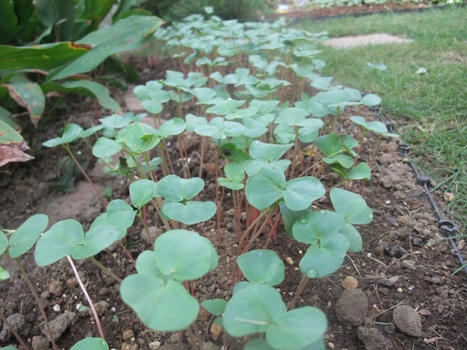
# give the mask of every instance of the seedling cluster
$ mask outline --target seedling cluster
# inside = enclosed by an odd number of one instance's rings
[[[146,229],[145,208],[150,203],[157,212],[156,221],[164,230],[150,249],[141,253],[136,260],[136,273],[125,277],[120,288],[121,297],[147,327],[159,331],[186,331],[193,349],[203,348],[196,321],[200,305],[193,295],[194,282],[218,267],[218,257],[214,244],[207,237],[204,222],[217,226],[217,244],[221,246],[224,239],[221,228],[223,206],[231,204],[234,209],[234,225],[238,248],[236,261],[232,267],[232,297],[228,300],[204,300],[201,305],[217,317],[215,322],[233,337],[260,334],[247,342],[245,349],[324,349],[323,336],[328,325],[324,313],[315,307],[307,306],[295,309],[295,303],[309,279],[323,278],[333,273],[341,266],[348,251],[359,251],[362,247],[362,239],[355,225],[371,223],[373,213],[360,195],[352,191],[355,180],[370,180],[370,167],[359,156],[363,144],[338,126],[337,119],[347,106],[376,106],[381,100],[375,95],[362,95],[356,90],[331,84],[332,78],[318,76],[323,62],[316,58],[315,44],[324,37],[324,33],[314,34],[284,27],[284,21],[272,23],[241,23],[196,15],[157,31],[155,37],[179,71],[167,71],[166,78],[136,87],[134,92],[154,120],[155,128],[142,121],[146,114],[136,115],[129,113],[102,118],[99,125],[87,130],[73,124],[67,126],[62,136],[43,143],[48,147],[62,145],[72,154],[68,144],[83,138],[110,174],[120,174],[132,180],[129,188],[131,205],[120,199],[106,203],[106,211],[96,218],[85,234],[79,221],[71,220],[58,221],[46,231],[48,220],[45,215],[36,214],[15,231],[6,231],[0,235],[0,252],[17,258],[34,246],[36,263],[41,266],[50,265],[65,257],[74,266],[73,261],[88,258],[98,263],[93,256],[123,238],[137,217]],[[262,234],[280,242],[276,236],[282,218],[287,235],[309,246],[299,264],[303,277],[292,300],[286,305],[276,288],[285,278],[284,264],[275,251],[257,248],[257,239]],[[201,173],[208,160],[214,164],[216,187],[213,200],[200,200],[205,185]],[[200,138],[199,173],[193,173],[184,141],[189,135]],[[366,122],[361,116],[349,118],[360,127],[362,137],[368,132],[375,132],[382,137],[391,136],[381,122]],[[90,348],[87,342],[96,342],[92,349],[108,349],[96,315],[101,339],[84,339],[72,349]],[[175,172],[173,154],[168,148],[176,138],[182,164]],[[319,210],[312,204],[327,194],[331,202],[328,210]],[[320,181],[328,168],[338,174],[340,181]],[[162,110],[172,108],[177,111],[170,120],[160,120]],[[90,139],[96,132],[100,135],[94,145]],[[116,155],[121,156],[115,164],[111,157]],[[229,191],[232,199],[225,200]]]

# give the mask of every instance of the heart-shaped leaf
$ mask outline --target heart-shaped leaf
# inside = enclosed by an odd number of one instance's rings
[[[120,234],[119,230],[116,226],[107,224],[105,225],[100,225],[92,228],[85,234],[83,243],[77,245],[71,255],[74,259],[78,260],[93,256],[97,254],[109,246],[116,241]]]
[[[283,194],[283,188],[285,185],[286,181],[284,173],[278,168],[272,165],[263,165],[256,174],[253,175],[247,180],[245,188],[247,199],[251,205],[260,210],[264,210],[282,198]]]
[[[138,317],[148,328],[159,331],[172,332],[182,330],[188,327],[197,317],[199,310],[199,305],[196,299],[190,295],[186,289],[179,283],[170,280],[165,283],[160,279],[150,276],[138,274],[134,274],[125,278],[122,283],[120,289],[122,300],[134,310]]]
[[[289,209],[298,211],[307,209],[313,201],[318,199],[324,195],[326,191],[324,187],[320,181],[314,177],[308,176],[291,180],[286,183],[283,190],[283,196],[285,203]]]
[[[142,179],[131,183],[129,188],[130,196],[132,203],[135,207],[139,209],[141,208],[156,196],[157,193],[156,188],[156,183],[150,180],[146,179]]]
[[[213,202],[209,201],[204,202],[192,201],[188,201],[184,203],[172,202],[165,202],[162,207],[162,211],[166,216],[172,220],[178,221],[188,225],[192,225],[198,223],[206,221],[213,217],[217,210],[217,206]]]
[[[285,269],[284,264],[276,252],[269,250],[254,250],[238,256],[237,261],[239,267],[244,275],[251,283],[258,284],[264,284],[272,286],[279,284],[284,280]]]
[[[96,350],[108,350],[109,348],[108,344],[101,338],[89,337],[83,339],[79,341],[74,345],[72,347],[70,350],[87,350],[91,349]]]
[[[32,216],[21,225],[11,236],[9,240],[10,249],[9,250],[9,254],[12,258],[16,258],[20,256],[29,250],[36,242],[40,236],[44,231],[47,227],[48,223],[48,216],[43,214],[37,214]],[[0,255],[3,253],[0,248]]]
[[[204,187],[204,182],[201,178],[197,178],[183,179],[176,175],[168,175],[161,179],[157,184],[157,193],[164,198],[169,201],[174,202],[180,202],[184,200],[189,200],[196,196]]]
[[[367,205],[364,199],[358,194],[337,188],[335,188],[330,191],[330,197],[333,205],[337,213],[343,216],[348,223],[355,224],[366,224],[372,221],[373,217],[373,212]]]
[[[346,223],[342,216],[333,212],[325,210],[323,210],[316,212],[310,212],[306,215],[301,217],[293,226],[293,237],[300,242],[311,244],[317,244],[326,237],[337,233],[344,228]]]

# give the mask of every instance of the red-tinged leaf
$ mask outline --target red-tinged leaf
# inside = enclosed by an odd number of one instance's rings
[[[31,156],[30,156],[14,146],[15,145],[11,146],[0,145],[0,167],[1,167],[10,162],[24,162],[30,160],[35,158]]]

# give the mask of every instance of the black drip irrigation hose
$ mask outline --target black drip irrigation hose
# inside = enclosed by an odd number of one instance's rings
[[[409,152],[411,148],[408,144],[401,143],[399,146],[399,153],[406,158],[417,178],[417,182],[423,186],[430,203],[437,217],[437,226],[442,235],[448,239],[451,244],[465,273],[464,279],[465,277],[467,280],[467,265],[460,252],[457,246],[455,238],[453,236],[456,232],[460,233],[459,228],[452,220],[445,218],[439,209],[433,196],[430,190],[430,187],[434,180],[431,177],[421,173],[410,159]],[[385,124],[390,133],[395,133],[395,129],[393,125],[382,118],[379,107],[374,106],[369,108],[374,113],[375,117]]]

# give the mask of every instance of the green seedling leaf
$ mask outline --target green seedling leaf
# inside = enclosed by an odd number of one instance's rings
[[[164,215],[165,215],[172,220],[178,221],[188,225],[192,225],[198,223],[203,222],[208,220],[214,216],[217,210],[217,206],[213,202],[209,201],[204,202],[192,201],[186,201],[185,203],[169,202],[164,203],[161,209]]]
[[[316,349],[309,346],[322,339],[327,327],[327,322],[325,314],[316,307],[308,306],[292,310],[278,317],[272,325],[266,330],[266,341],[272,346],[277,349]]]
[[[373,214],[372,210],[368,207],[364,199],[360,195],[344,190],[337,188],[335,188],[330,191],[330,197],[333,205],[337,213],[343,216],[348,223],[355,224],[366,224],[371,222],[373,218]]]
[[[162,165],[163,159],[160,157],[156,157],[149,161],[149,167],[148,169],[148,164],[145,162],[140,163],[141,169],[142,167],[143,172],[147,173],[151,170],[156,170],[161,163]]]
[[[206,118],[204,117],[199,117],[191,114],[187,114],[185,117],[186,123],[186,130],[190,132],[194,132],[195,128],[199,126],[203,126],[208,125],[208,122]]]
[[[234,294],[241,290],[246,289],[253,285],[252,283],[245,281],[241,281],[236,284],[235,285],[232,292]]]
[[[177,97],[176,93],[172,91],[167,91],[163,90],[163,84],[159,82],[155,81],[150,81],[144,86],[141,85],[134,88],[134,92],[137,98],[141,100],[142,105],[149,113],[157,114],[161,112],[163,108],[163,104]]]
[[[322,157],[323,161],[327,164],[336,164],[336,163],[340,165],[344,168],[347,169],[351,167],[354,163],[354,162],[353,158],[347,155],[339,154],[338,154],[331,157]]]
[[[274,130],[274,135],[275,137],[277,142],[281,144],[289,144],[293,145],[293,143],[296,137],[296,134],[294,128],[286,125],[287,124],[278,124]]]
[[[48,216],[43,214],[37,214],[32,216],[23,223],[11,236],[9,242],[10,247],[9,254],[12,258],[16,258],[20,256],[29,250],[36,242],[47,227],[48,225]],[[0,255],[3,253],[0,248]]]
[[[279,284],[284,280],[285,270],[284,264],[276,252],[269,250],[254,250],[237,257],[237,264],[246,278],[253,284],[266,285],[273,286]]]
[[[367,130],[374,132],[378,134],[384,134],[388,132],[387,128],[383,123],[378,121],[374,121],[367,123],[363,117],[357,116],[353,116],[349,118],[351,119],[350,120]]]
[[[237,137],[243,134],[245,127],[241,124],[237,122],[229,121],[225,121],[224,118],[219,117],[215,117],[206,125],[200,125],[195,127],[194,131],[198,134],[204,136],[208,136],[216,139],[220,139],[224,140],[228,137]]]
[[[10,277],[10,276],[9,272],[5,270],[0,266],[0,281],[4,281],[9,279]],[[15,350],[17,349],[15,348],[14,348]]]
[[[150,150],[158,144],[160,140],[159,133],[153,128],[146,124],[142,123],[132,123],[118,133],[116,141],[125,144],[128,149],[133,153],[139,154]]]
[[[350,223],[346,223],[345,227],[338,232],[344,234],[347,238],[349,242],[349,250],[354,252],[358,252],[361,251],[362,247],[362,238],[360,234],[356,228],[352,225]]]
[[[210,88],[200,87],[198,88],[194,88],[192,91],[193,95],[195,96],[198,101],[197,104],[208,104],[208,102],[212,99],[213,99],[216,94],[216,91]]]
[[[315,141],[316,146],[328,157],[329,157],[333,156],[342,152],[343,145],[338,135],[333,133],[326,135],[317,138]]]
[[[161,138],[166,138],[170,136],[177,135],[181,134],[186,128],[185,122],[180,118],[174,118],[162,123],[162,124],[159,129],[159,133]]]
[[[8,239],[4,233],[4,232],[0,230],[0,256],[5,252],[8,247],[8,243],[9,245]]]
[[[370,180],[371,176],[371,170],[367,163],[363,162],[364,163],[360,163],[349,171],[346,175],[346,179],[355,180],[360,180],[364,179],[366,180]]]
[[[323,238],[316,244],[310,246],[299,264],[300,271],[309,278],[319,278],[324,277],[338,270],[344,261],[345,255],[349,247],[349,243],[347,239],[343,234],[338,233],[336,234],[332,234]]]
[[[285,176],[282,170],[272,165],[263,165],[257,173],[251,176],[247,181],[245,190],[248,202],[257,209],[263,210],[269,207],[283,197],[283,187],[285,186],[286,182]]]
[[[342,216],[333,212],[325,210],[322,210],[318,212],[310,212],[296,221],[293,227],[293,237],[300,242],[316,245],[325,238],[331,235],[336,234],[343,229],[346,223]]]
[[[262,161],[267,162],[273,162],[278,160],[293,146],[292,144],[284,145],[280,145],[264,143],[257,140],[252,143],[250,147],[250,155],[253,159]]]
[[[85,130],[84,129],[80,136],[82,138],[87,138],[89,137],[98,131],[102,130],[104,127],[104,125],[100,124],[99,124]]]
[[[81,136],[84,131],[80,126],[72,123],[73,124],[67,124],[65,128],[62,136],[47,141],[42,144],[46,147],[53,147],[64,144],[68,144],[74,141],[79,138],[81,138]]]
[[[278,105],[280,101],[270,100],[257,100],[255,99],[250,102],[249,106],[257,109],[258,113],[263,116],[268,114],[271,113],[274,108]]]
[[[232,190],[241,190],[244,186],[242,182],[244,179],[245,175],[244,171],[244,167],[236,163],[229,163],[224,167],[224,171],[226,174],[227,178],[220,177],[218,180],[219,184]]]
[[[333,78],[331,77],[320,77],[313,80],[310,85],[315,88],[319,90],[327,90]]]
[[[286,234],[290,237],[294,236],[293,235],[293,227],[294,223],[304,216],[312,212],[312,211],[313,210],[309,209],[298,211],[294,211],[287,207],[288,206],[282,200],[279,204],[281,215],[284,221],[284,225],[286,232]]]
[[[243,117],[243,121],[245,128],[243,135],[249,138],[255,139],[265,134],[268,130],[266,126],[261,122],[255,119],[247,117]]]
[[[87,350],[91,349],[96,350],[109,350],[109,347],[107,343],[101,338],[89,337],[84,339],[83,339],[76,343],[70,350]]]
[[[119,231],[119,234],[115,240],[116,241],[120,240],[126,236],[127,232],[127,227],[122,227],[121,228],[122,224],[121,222],[116,222],[112,223],[108,221],[108,215],[107,213],[103,213],[96,217],[95,219],[92,223],[90,227],[90,229],[92,229],[99,226],[106,225],[112,225],[116,227]]]
[[[206,300],[201,303],[201,306],[207,311],[216,316],[222,316],[225,310],[227,303],[228,302],[222,299],[213,299],[211,300]]]
[[[157,193],[163,197],[167,200],[171,202],[180,202],[185,200],[189,200],[195,197],[204,187],[204,182],[201,178],[197,178],[183,179],[176,175],[168,175],[161,179],[157,184]]]
[[[163,280],[165,284],[169,280],[169,276],[164,275],[158,267],[156,258],[156,254],[154,251],[146,250],[141,253],[138,257],[136,263],[136,269],[138,273],[142,275],[151,276]]]
[[[246,102],[244,101],[228,99],[227,100],[223,100],[218,102],[213,106],[207,109],[205,113],[210,113],[218,115],[225,115],[233,113]]]
[[[367,106],[374,106],[379,105],[382,101],[380,97],[374,94],[366,94],[361,100],[362,103]]]
[[[65,257],[73,253],[77,245],[82,244],[84,240],[84,232],[80,223],[75,220],[67,219],[56,223],[46,232],[41,237],[37,242],[35,252],[35,261],[40,266],[46,266],[56,262]]]
[[[124,145],[116,141],[109,139],[105,137],[100,137],[96,142],[93,147],[92,152],[95,157],[99,158],[103,158],[110,157],[122,151],[125,147]],[[52,141],[54,140],[49,140]]]
[[[161,280],[155,277],[138,274],[134,274],[125,278],[122,283],[120,289],[120,293],[123,301],[133,309],[139,318],[148,328],[159,331],[172,332],[182,330],[188,327],[197,317],[199,310],[199,305],[196,299],[190,295],[186,289],[179,283],[170,280],[165,283]]]
[[[275,119],[274,123],[279,124],[284,124],[288,126],[295,126],[300,124],[300,122],[304,121],[308,115],[309,115],[307,111],[299,108],[293,107],[295,108],[287,108],[281,112],[277,118]]]
[[[265,339],[260,338],[256,338],[251,340],[245,345],[244,350],[275,350],[275,348],[269,345]]]
[[[302,177],[291,180],[286,183],[283,190],[283,198],[285,203],[289,209],[297,211],[305,210],[310,206],[313,201],[318,199],[324,195],[326,191],[324,187],[320,181],[314,177],[309,176],[305,177]]]
[[[106,212],[107,214],[107,218],[108,222],[120,228],[126,229],[132,226],[136,215],[137,211],[135,210],[129,205],[124,201],[120,199],[117,199],[112,201],[108,204]]]
[[[213,259],[217,262],[217,255],[213,256],[213,247],[209,240],[202,237],[196,232],[181,229],[177,230],[172,230],[165,233],[158,237],[155,244],[155,249],[157,265],[162,273],[181,283],[187,280],[194,280],[200,278],[212,269],[212,263]]]
[[[156,196],[158,196],[156,189],[156,183],[150,180],[146,179],[142,179],[131,183],[129,188],[130,196],[133,206],[140,209],[146,204],[150,201]]]
[[[285,305],[282,301],[280,293],[273,287],[266,285],[252,285],[247,288],[236,291],[228,303],[224,313],[223,322],[226,331],[231,335],[235,337],[239,337],[251,334],[264,332],[282,315],[286,313],[286,309]]]
[[[96,255],[97,254],[115,242],[120,235],[120,230],[116,226],[108,224],[104,224],[91,228],[84,236],[84,241],[78,243],[71,255],[73,259],[79,260]]]
[[[377,64],[374,64],[370,62],[367,62],[367,64],[369,68],[381,71],[383,71],[387,70],[387,66],[381,63]]]

